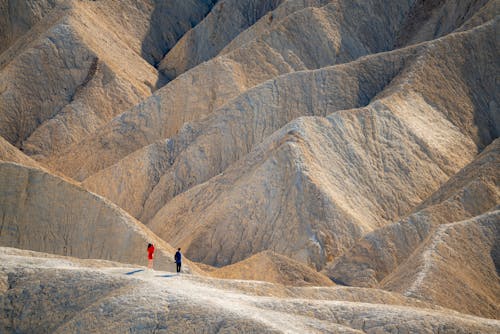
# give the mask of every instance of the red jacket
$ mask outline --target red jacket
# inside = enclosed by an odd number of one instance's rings
[[[152,244],[149,248],[148,246],[147,252],[148,250],[148,259],[153,259],[153,254],[155,249],[153,245]]]

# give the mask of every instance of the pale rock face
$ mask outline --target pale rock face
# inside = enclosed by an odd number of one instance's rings
[[[270,12],[259,20],[253,25],[239,34],[226,46],[220,51],[220,54],[226,54],[264,35],[273,27],[279,24],[279,22],[294,13],[309,7],[317,8],[325,5],[331,1],[329,0],[285,0],[274,10]]]
[[[499,321],[475,317],[432,306],[397,294],[374,290],[336,287],[332,288],[284,288],[283,286],[260,282],[221,280],[185,275],[177,276],[162,272],[151,274],[137,271],[130,267],[121,267],[117,264],[52,256],[0,247],[0,282],[7,282],[6,289],[0,291],[0,330],[10,332],[30,332],[37,331],[63,333],[82,331],[91,332],[121,333],[125,331],[140,333],[197,333],[202,332],[217,333],[318,333],[405,332],[434,333],[438,330],[445,333],[468,332],[495,333],[500,330]]]
[[[496,210],[466,221],[445,224],[436,229],[407,262],[402,265],[382,282],[384,289],[399,292],[407,296],[413,297],[463,312],[489,318],[500,319],[500,281],[498,274],[500,259],[498,250],[499,246],[500,226],[500,211]],[[452,295],[447,291],[451,286],[455,290]]]
[[[169,0],[151,0],[146,2],[153,5],[153,9],[151,13],[149,30],[142,43],[142,55],[151,65],[157,66],[165,55],[176,43],[183,35],[204,18],[215,4],[216,0],[187,0],[183,1]]]
[[[174,270],[173,258],[174,249],[122,210],[98,196],[90,193],[76,185],[68,183],[62,179],[42,171],[3,161],[0,165],[0,204],[2,221],[0,233],[0,245],[64,255],[111,260],[145,265],[147,261],[146,247],[150,242],[156,245],[156,266],[165,270]],[[198,269],[188,263],[186,271]]]
[[[101,171],[86,179],[82,182],[82,186],[91,191],[99,194],[109,199],[113,199],[115,203],[120,203],[120,207],[126,209],[127,212],[136,217],[140,216],[143,210],[143,206],[152,190],[154,185],[158,183],[161,177],[169,167],[169,161],[172,161],[172,155],[169,149],[171,145],[171,140],[150,145],[129,155],[117,164]],[[116,187],[102,187],[104,180],[108,180],[109,184],[121,185]]]
[[[37,168],[42,169],[42,168],[38,163],[21,152],[20,150],[13,146],[2,137],[0,137],[0,161],[8,161],[17,163],[25,166]]]
[[[1,135],[17,146],[24,148],[27,153],[43,158],[66,149],[68,145],[78,141],[101,126],[112,117],[137,103],[150,94],[151,90],[146,83],[151,82],[150,87],[157,81],[157,71],[134,53],[133,46],[127,45],[113,33],[113,27],[102,18],[103,13],[94,11],[90,2],[68,2],[65,7],[58,7],[45,18],[31,31],[21,37],[14,47],[17,52],[1,54],[5,65],[1,70],[0,116],[2,120]],[[120,54],[129,59],[124,62],[122,58],[116,58],[115,54]]]
[[[500,160],[500,140],[498,138],[471,163],[451,178],[407,217],[398,222],[368,234],[347,252],[326,268],[325,273],[329,276],[350,285],[375,287],[409,258],[417,249],[439,225],[465,220],[478,216],[491,210],[500,204],[500,196],[498,167]]]

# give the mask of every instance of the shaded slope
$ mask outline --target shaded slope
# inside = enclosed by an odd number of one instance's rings
[[[94,264],[90,260],[85,263],[68,258],[51,258],[41,254],[30,254],[1,248],[0,280],[1,284],[0,301],[3,307],[0,316],[0,329],[7,331],[48,331],[56,333],[64,333],[76,331],[118,333],[129,331],[141,333],[197,333],[201,331],[217,332],[276,333],[351,333],[389,331],[432,333],[439,331],[444,333],[467,332],[496,333],[500,327],[499,321],[470,316],[443,309],[430,308],[426,305],[400,295],[375,290],[335,288],[301,288],[285,289],[281,286],[257,282],[248,282],[200,278],[187,275],[163,277],[164,273],[158,275],[136,274],[132,276],[125,275],[131,268],[121,268],[111,263],[107,269],[102,263]]]
[[[352,285],[361,286],[378,286],[379,282],[405,262],[428,237],[438,225],[464,220],[483,214],[500,204],[499,176],[498,172],[500,163],[500,139],[497,139],[472,162],[452,177],[424,202],[415,209],[407,218],[371,233],[366,236],[334,263],[330,265],[326,273],[330,276]]]
[[[9,0],[0,0],[0,25],[2,29],[0,32],[0,53],[1,53],[10,47],[14,42],[28,31],[55,7],[57,3],[63,1],[53,0],[32,0],[18,1],[14,2]]]
[[[209,276],[227,279],[234,279],[255,280],[281,284],[289,286],[332,286],[333,282],[329,279],[301,263],[290,259],[279,254],[267,251],[253,255],[249,258],[237,263],[216,270],[211,272]]]
[[[156,67],[165,55],[176,43],[183,35],[204,18],[214,5],[217,0],[187,0],[183,1],[169,0],[155,0],[146,2],[143,6],[153,5],[149,22],[149,29],[142,42],[141,53],[142,57],[147,60],[150,64]]]
[[[127,156],[118,163],[93,175],[82,182],[82,186],[89,190],[112,200],[134,217],[140,217],[145,203],[154,187],[168,168],[173,159],[171,150],[172,144],[171,140],[166,140],[152,144]]]
[[[275,10],[271,11],[237,36],[221,50],[220,55],[229,53],[232,51],[241,47],[245,44],[255,40],[259,37],[263,36],[274,27],[279,25],[281,20],[285,19],[292,14],[309,7],[321,7],[332,1],[328,0],[286,0],[281,2],[279,6]]]
[[[208,60],[216,56],[222,48],[243,31],[253,24],[269,11],[277,7],[283,0],[228,0],[218,2],[204,20],[184,35],[166,55],[159,64],[159,68],[168,78],[172,79],[183,73],[204,61]]]
[[[496,210],[466,221],[442,225],[432,233],[423,245],[402,265],[382,282],[383,288],[450,308],[463,312],[496,319],[500,319],[500,278],[498,274],[498,265],[500,258],[495,253],[500,237],[500,211]]]
[[[46,172],[7,162],[0,162],[1,189],[0,214],[2,218],[0,233],[0,245],[42,251],[50,253],[75,256],[83,258],[96,258],[143,264],[146,260],[146,244],[151,241],[158,247],[157,266],[164,269],[173,267],[173,249],[141,224],[128,215],[122,210],[101,198]],[[188,267],[196,268],[188,263]]]
[[[414,2],[405,24],[399,34],[397,46],[413,44],[434,39],[460,29],[463,25],[467,24],[469,29],[477,23],[474,16],[496,3],[498,4],[497,0],[476,0],[456,1],[450,0],[446,1],[438,0],[419,0]],[[481,22],[482,24],[487,20],[494,18],[495,14],[493,10],[487,19]]]

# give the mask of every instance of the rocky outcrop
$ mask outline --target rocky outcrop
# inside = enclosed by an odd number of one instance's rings
[[[498,240],[500,114],[498,110],[497,60],[498,0],[360,1],[338,0],[166,0],[81,1],[77,0],[7,1],[0,2],[0,108],[0,244],[56,254],[0,248],[0,332],[295,332],[299,333],[378,332],[499,332],[499,321],[476,316],[499,319]],[[200,267],[186,259],[182,275],[175,275],[170,244],[182,249],[187,258],[204,262]],[[145,271],[145,244],[152,241],[158,248],[154,271]]]
[[[173,271],[173,248],[155,235],[140,223],[120,209],[106,200],[62,179],[37,169],[28,168],[14,163],[0,162],[0,169],[0,214],[2,218],[0,228],[0,245],[84,258],[93,258],[120,261],[125,263],[146,264],[146,244],[152,242],[157,248],[156,267]],[[188,260],[186,271],[197,270]]]
[[[279,25],[282,20],[295,13],[307,8],[313,9],[321,7],[332,1],[329,0],[285,0],[274,10],[264,16],[247,29],[238,34],[230,43],[221,50],[220,55],[229,53],[232,51],[241,47],[245,44],[253,41],[260,37],[264,36],[266,33],[274,27]]]
[[[456,222],[473,218],[491,210],[500,204],[500,196],[498,168],[500,161],[500,141],[498,138],[472,162],[451,178],[437,191],[419,206],[407,218],[368,234],[346,253],[329,266],[325,273],[329,276],[342,281],[350,285],[375,287],[409,258],[427,239],[439,225]]]
[[[490,11],[488,17],[483,17],[483,20],[477,20],[476,14],[482,15],[482,11],[492,7],[496,1],[488,0],[473,0],[459,1],[447,0],[443,1],[435,0],[426,1],[422,0],[418,0],[414,2],[405,24],[399,34],[397,44],[399,46],[418,43],[424,41],[435,39],[460,29],[466,24],[468,29],[479,24],[479,22],[483,23],[495,17],[494,11]]]
[[[279,254],[269,251],[265,251],[252,256],[240,262],[210,272],[210,276],[227,279],[238,279],[263,281],[291,286],[330,286],[334,285],[332,281],[326,277],[300,262],[292,260]]]
[[[499,321],[475,317],[439,308],[430,308],[425,304],[397,294],[374,290],[343,288],[301,288],[285,289],[280,285],[258,282],[207,279],[189,275],[174,276],[163,272],[150,273],[138,272],[132,268],[89,261],[76,261],[72,258],[48,256],[44,254],[31,254],[0,247],[0,306],[0,330],[7,332],[39,332],[65,333],[78,331],[91,332],[122,333],[128,331],[139,333],[179,333],[220,332],[271,333],[285,332],[292,333],[335,333],[386,332],[395,331],[406,332],[433,333],[437,331],[446,333],[465,332],[495,333],[500,330]]]

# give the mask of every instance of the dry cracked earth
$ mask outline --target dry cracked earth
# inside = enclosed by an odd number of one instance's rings
[[[0,333],[500,333],[500,179],[499,0],[0,0]],[[146,270],[146,245],[151,241],[156,247],[154,270]],[[184,251],[183,272],[176,275],[173,254],[179,246]]]

